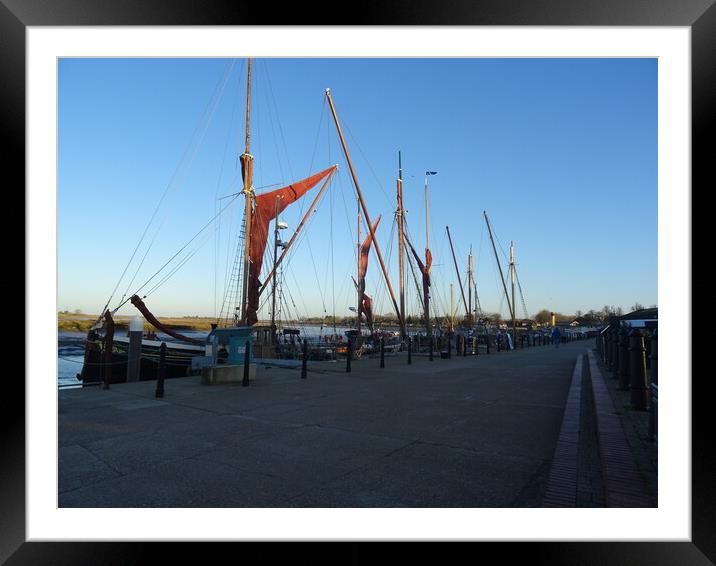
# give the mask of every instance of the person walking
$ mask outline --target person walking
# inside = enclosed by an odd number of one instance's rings
[[[559,346],[561,339],[561,334],[559,328],[555,326],[552,332],[552,337],[555,348],[559,348]]]

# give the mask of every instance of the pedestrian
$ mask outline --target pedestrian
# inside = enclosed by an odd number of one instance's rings
[[[561,339],[561,334],[559,328],[555,326],[552,332],[552,339],[556,349],[557,347],[558,349]]]

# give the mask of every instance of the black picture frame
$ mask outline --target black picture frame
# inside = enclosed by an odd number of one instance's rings
[[[383,2],[358,1],[347,5],[352,13],[351,25],[547,25],[570,26],[686,26],[691,28],[692,71],[692,186],[705,186],[712,160],[713,121],[716,98],[716,7],[713,0],[603,0],[599,2],[582,0],[522,0],[482,1],[460,0],[439,4],[425,0]],[[0,109],[6,141],[4,160],[17,174],[18,183],[25,183],[25,35],[27,26],[144,25],[342,25],[336,14],[347,13],[334,4],[283,4],[257,3],[250,6],[233,2],[178,0],[0,0]],[[716,564],[716,478],[710,428],[706,420],[713,397],[708,379],[692,380],[692,538],[690,542],[558,542],[484,543],[469,551],[476,559],[497,552],[501,561],[522,560],[547,564]],[[4,395],[19,411],[12,413],[3,403],[0,499],[0,562],[10,564],[129,564],[148,561],[149,552],[160,552],[165,561],[180,546],[183,559],[206,560],[204,546],[154,543],[25,542],[25,440],[24,381],[8,378],[3,385]],[[339,546],[329,545],[329,553],[342,561],[358,562],[384,552],[385,545],[350,543]],[[445,550],[419,547],[421,558],[445,557]],[[270,559],[272,553],[261,543],[262,561]],[[296,544],[288,551],[296,559]]]

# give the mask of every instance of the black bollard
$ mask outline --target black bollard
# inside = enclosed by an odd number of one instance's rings
[[[408,365],[412,365],[412,337],[408,336]]]
[[[385,368],[385,358],[384,343],[384,339],[385,338],[381,337],[380,342],[380,368]]]
[[[249,386],[249,379],[250,357],[250,343],[247,339],[245,346],[245,348],[243,374],[242,386],[244,387]],[[305,337],[304,340],[305,343]]]
[[[434,358],[434,337],[430,334],[429,341],[429,361],[433,362]]]
[[[303,356],[302,363],[301,378],[306,380],[307,376],[307,371],[308,349],[308,344],[306,338],[304,338],[303,345]]]
[[[611,341],[610,356],[610,367],[611,371],[615,371],[618,360],[619,334],[619,330],[616,326],[610,331],[612,337]]]
[[[157,373],[157,382],[155,396],[157,398],[162,398],[164,395],[164,383],[166,367],[166,343],[162,342],[160,349],[159,363]]]
[[[657,394],[658,396],[658,344],[657,331],[655,330],[652,335],[651,339],[650,358],[650,370],[649,379],[650,383],[649,390],[649,439],[652,441],[656,440],[657,431],[658,401]]]
[[[642,333],[637,329],[633,329],[629,334],[630,348],[629,347],[630,359],[630,372],[631,405],[634,410],[646,410],[647,406],[647,379],[644,340]]]
[[[618,342],[617,347],[617,359],[614,365],[615,368],[614,377],[618,379],[618,388],[623,391],[628,391],[630,382],[629,373],[630,368],[629,355],[629,344],[628,329],[624,327],[620,329],[617,338]]]
[[[351,372],[351,368],[352,348],[352,340],[350,339],[349,338],[347,347],[346,368],[346,372],[349,373]]]

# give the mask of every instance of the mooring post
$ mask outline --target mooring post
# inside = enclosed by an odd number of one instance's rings
[[[304,336],[303,345],[303,356],[302,363],[301,378],[306,380],[307,376],[307,371],[308,349],[308,345],[307,340]]]
[[[656,438],[657,433],[658,407],[658,342],[657,332],[655,329],[651,337],[650,368],[650,382],[649,389],[650,393],[649,400],[649,439],[653,442]]]
[[[349,338],[347,347],[346,368],[346,372],[349,373],[351,372],[351,368],[352,348],[352,343],[353,345],[352,339]]]
[[[647,379],[644,340],[642,333],[638,329],[634,329],[629,333],[630,345],[630,378],[631,400],[632,408],[636,410],[646,410],[647,406]]]
[[[157,398],[162,398],[164,395],[164,383],[166,368],[166,343],[162,341],[160,348],[159,363],[157,373],[157,382],[155,396]]]
[[[616,371],[616,366],[618,362],[619,333],[619,329],[615,326],[611,331],[612,336],[610,358],[610,368],[612,371]]]
[[[385,368],[385,350],[384,348],[385,344],[384,337],[381,337],[380,342],[380,368]]]
[[[249,386],[249,380],[250,358],[250,342],[247,338],[245,346],[244,360],[243,375],[242,386],[244,387]]]
[[[114,328],[114,321],[108,310],[105,314],[106,330],[104,341],[104,363],[102,368],[104,371],[103,389],[107,390],[110,389],[110,385],[112,374],[112,357]]]
[[[618,338],[617,359],[614,365],[615,371],[614,377],[618,378],[618,388],[623,391],[628,391],[630,386],[629,336],[629,332],[626,327],[622,327],[618,334]]]

